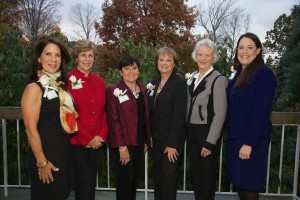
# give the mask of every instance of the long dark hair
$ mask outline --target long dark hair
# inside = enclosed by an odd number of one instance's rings
[[[257,70],[261,67],[265,65],[262,54],[262,46],[261,42],[257,36],[257,35],[248,32],[240,36],[240,37],[238,40],[235,54],[234,61],[234,69],[240,72],[241,72],[242,68],[242,66],[238,59],[238,55],[237,57],[238,51],[238,47],[241,40],[241,39],[245,38],[249,38],[250,39],[254,42],[256,47],[261,49],[259,53],[256,57],[243,71],[239,76],[236,81],[234,86],[237,88],[244,86],[247,84],[249,84],[250,78],[251,78],[253,74],[255,74]]]
[[[59,39],[49,36],[42,36],[34,43],[33,48],[31,54],[31,63],[30,65],[31,69],[31,73],[29,79],[31,81],[33,81],[37,79],[37,71],[41,69],[42,69],[42,65],[38,61],[38,59],[46,46],[51,43],[57,45],[59,48],[61,52],[61,64],[59,69],[61,70],[62,74],[58,81],[62,81],[66,83],[67,83],[66,72],[66,66],[70,61],[70,56],[69,52],[67,48]]]

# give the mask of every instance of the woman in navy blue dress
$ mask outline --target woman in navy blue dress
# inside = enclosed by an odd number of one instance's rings
[[[236,73],[233,79],[229,82],[227,90],[229,106],[229,112],[227,121],[228,125],[227,156],[227,171],[229,180],[232,184],[237,192],[241,200],[256,200],[259,196],[259,191],[265,186],[265,178],[266,164],[268,152],[268,147],[271,139],[272,129],[272,125],[270,119],[270,114],[272,110],[272,105],[276,84],[276,80],[272,70],[265,65],[262,55],[262,46],[260,40],[255,34],[249,33],[245,33],[239,38],[235,55],[234,66]]]

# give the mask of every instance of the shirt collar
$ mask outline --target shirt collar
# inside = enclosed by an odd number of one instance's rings
[[[88,76],[84,76],[86,75],[77,68],[79,67],[76,67],[75,70],[75,75],[79,77],[77,78],[81,78],[81,79],[85,78],[89,78],[90,77],[90,73],[89,72]]]

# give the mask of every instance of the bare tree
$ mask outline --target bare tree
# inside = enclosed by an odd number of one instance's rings
[[[57,14],[58,12],[58,8],[62,5],[60,0],[20,0],[19,7],[22,17],[20,21],[20,27],[24,33],[29,39],[33,39],[39,37],[37,36],[51,34],[55,28],[60,24],[61,16]]]
[[[224,27],[224,24],[228,23],[228,22],[233,20],[229,18],[239,17],[242,14],[243,10],[237,7],[235,7],[236,1],[237,0],[207,0],[205,6],[203,2],[202,2],[198,4],[197,11],[197,20],[200,26],[204,28],[212,41],[217,42],[221,27]]]
[[[71,16],[71,20],[75,25],[73,32],[76,34],[77,38],[82,39],[92,40],[92,41],[96,42],[97,36],[96,31],[94,27],[96,21],[99,16],[99,12],[94,5],[88,4],[82,5],[84,4],[77,4],[74,6],[72,6]]]
[[[244,14],[242,10],[240,8],[236,8],[236,9],[230,17],[228,17],[221,23],[220,28],[219,35],[222,39],[221,41],[228,51],[228,60],[231,61],[234,55],[237,41],[239,36],[244,33],[248,31],[250,26],[250,18],[249,14]]]

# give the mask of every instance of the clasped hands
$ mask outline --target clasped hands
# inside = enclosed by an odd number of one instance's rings
[[[97,149],[101,147],[103,142],[105,142],[105,140],[103,140],[100,136],[96,136],[84,147],[89,148]]]

